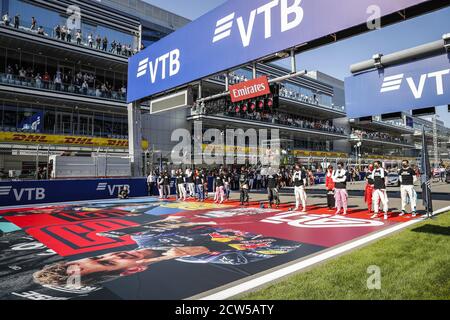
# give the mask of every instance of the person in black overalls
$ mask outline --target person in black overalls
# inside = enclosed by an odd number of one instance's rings
[[[163,198],[166,199],[170,196],[170,176],[167,170],[165,170],[163,174]]]
[[[280,204],[279,193],[279,189],[278,191],[279,186],[279,182],[280,176],[271,168],[269,168],[268,181],[268,188],[267,186],[268,194],[269,206],[271,209],[274,201],[275,199],[276,207],[278,208]]]
[[[239,180],[240,198],[240,205],[243,206],[245,201],[248,206],[249,202],[249,180],[247,171],[245,167],[242,167],[241,172],[239,176]]]

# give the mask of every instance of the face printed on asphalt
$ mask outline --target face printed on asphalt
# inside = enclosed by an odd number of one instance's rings
[[[146,267],[146,263],[143,260],[158,256],[158,253],[152,250],[143,250],[127,251],[110,253],[100,256],[87,258],[68,263],[67,273],[71,275],[77,273],[81,276],[97,273],[116,273],[125,272],[128,270],[144,271]]]

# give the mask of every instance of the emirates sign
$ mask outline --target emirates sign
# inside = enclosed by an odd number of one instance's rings
[[[254,98],[265,95],[271,94],[268,78],[265,76],[263,76],[258,78],[234,85],[230,86],[230,91],[231,99],[233,103]]]

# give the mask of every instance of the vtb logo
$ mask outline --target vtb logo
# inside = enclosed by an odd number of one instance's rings
[[[123,187],[127,187],[129,191],[130,192],[131,192],[131,188],[130,185],[126,184],[120,185],[109,185],[108,183],[104,182],[103,183],[99,183],[97,186],[96,191],[108,191],[109,195],[112,196],[117,192],[119,192],[122,188]]]
[[[22,199],[30,201],[33,200],[44,200],[46,196],[45,193],[45,188],[22,188],[18,189],[14,188],[11,186],[1,186],[0,189],[0,196],[9,196],[12,190],[14,197],[16,201],[21,201]]]
[[[412,93],[416,99],[421,99],[424,91],[425,85],[428,79],[435,78],[436,90],[437,95],[444,95],[444,76],[450,74],[450,69],[442,70],[426,74],[422,74],[418,80],[418,84],[412,76],[405,79]],[[400,89],[405,78],[404,74],[399,74],[391,76],[384,78],[384,80],[380,92],[383,93],[400,90]]]
[[[149,61],[149,58],[146,58],[140,61],[139,63],[136,77],[139,78],[147,74],[148,69],[150,72],[150,79],[152,84],[155,83],[158,77],[162,80],[166,79],[167,76],[171,77],[176,75],[180,70],[181,65],[180,62],[180,49],[175,49],[157,58],[153,61]]]
[[[264,5],[251,11],[246,24],[244,21],[244,17],[238,17],[236,20],[243,46],[247,48],[250,44],[257,16],[262,15],[264,20],[264,35],[266,40],[272,37],[272,10],[277,7],[280,7],[281,17],[281,33],[288,31],[298,26],[302,22],[304,14],[303,8],[300,6],[302,0],[294,0],[294,4],[288,5],[288,0],[272,0]],[[236,13],[234,12],[217,21],[214,35],[212,43],[215,43],[229,37],[231,34],[235,19]]]

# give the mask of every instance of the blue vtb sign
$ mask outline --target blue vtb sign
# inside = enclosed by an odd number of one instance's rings
[[[128,103],[247,63],[289,48],[294,47],[367,22],[375,18],[378,13],[382,16],[428,1],[428,0],[347,0],[343,1],[329,0],[231,0],[161,40],[129,59],[128,82]]]
[[[363,73],[345,79],[346,107],[348,117],[353,118],[368,116],[376,114],[382,114],[443,105],[450,103],[450,54],[445,54],[383,69],[375,70]]]

